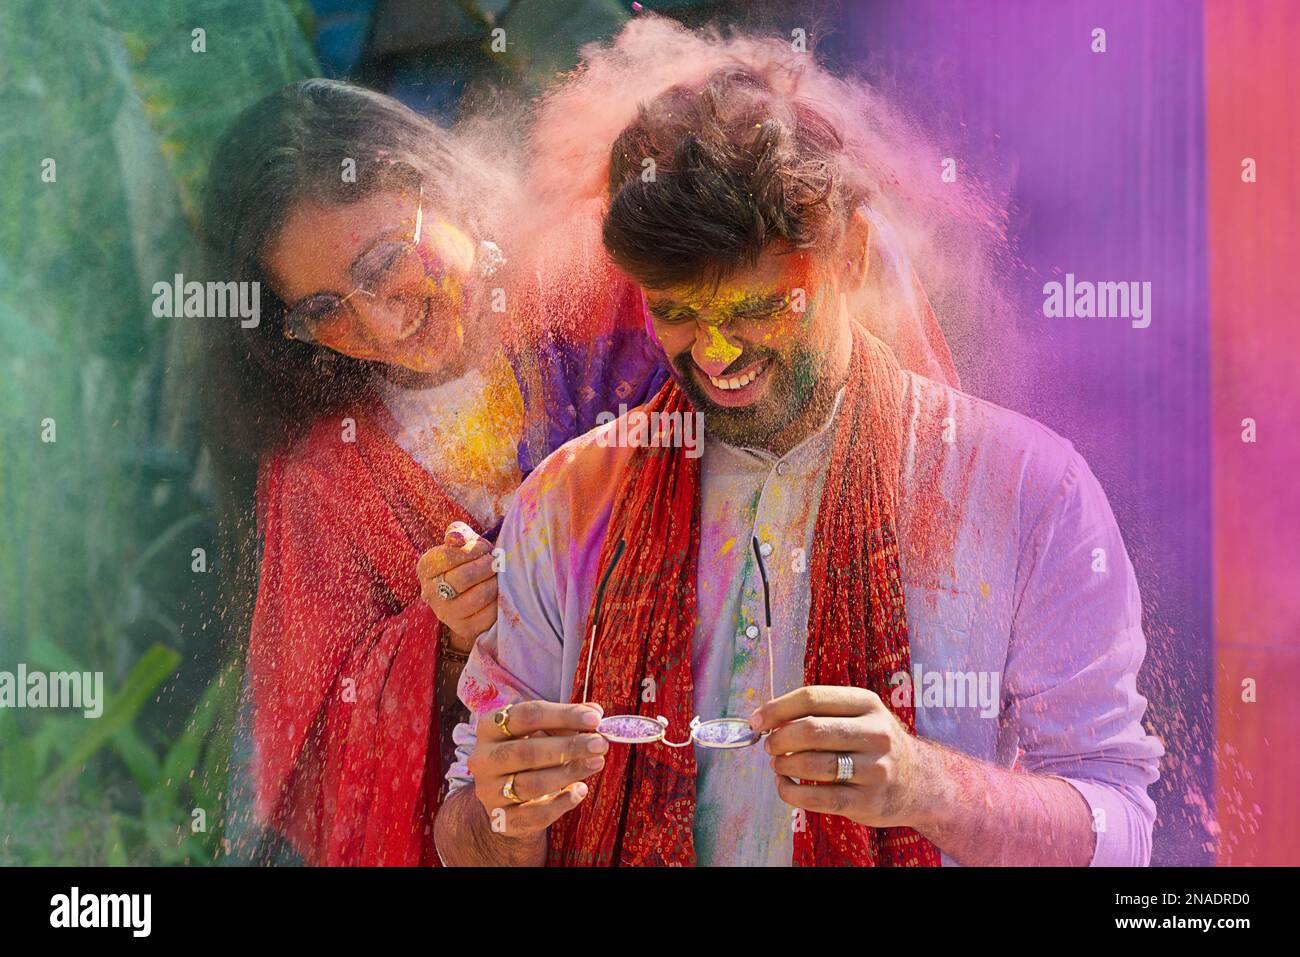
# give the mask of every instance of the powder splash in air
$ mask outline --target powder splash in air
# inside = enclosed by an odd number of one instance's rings
[[[584,46],[581,65],[540,99],[528,139],[527,205],[515,220],[517,247],[529,253],[528,273],[537,283],[539,307],[525,310],[514,331],[584,338],[600,335],[624,320],[613,310],[610,285],[622,277],[609,262],[601,241],[602,218],[607,208],[611,146],[643,107],[674,87],[696,88],[717,71],[741,68],[760,77],[797,109],[813,109],[835,128],[846,147],[835,172],[861,185],[872,227],[867,281],[850,295],[849,306],[870,331],[891,346],[906,368],[957,386],[958,382],[945,339],[983,358],[998,344],[995,362],[1004,367],[1015,346],[1015,312],[1003,281],[1012,261],[1006,239],[1006,197],[992,194],[972,176],[947,184],[936,174],[944,154],[922,133],[923,125],[863,80],[833,74],[771,35],[689,29],[649,11],[632,18],[612,41]],[[967,362],[962,366],[979,380],[984,366]],[[658,162],[657,176],[672,176],[671,163]]]

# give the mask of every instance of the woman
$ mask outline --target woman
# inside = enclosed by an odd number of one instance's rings
[[[516,219],[514,177],[466,143],[389,98],[341,83],[314,79],[288,87],[246,110],[216,150],[205,210],[206,237],[219,279],[260,283],[262,321],[255,327],[222,326],[213,333],[214,387],[225,402],[212,443],[228,475],[256,463],[256,522],[260,567],[247,661],[245,710],[260,861],[291,852],[309,864],[435,864],[431,832],[458,712],[456,678],[475,637],[496,619],[490,538],[524,472],[560,442],[592,426],[598,413],[651,396],[665,377],[642,331],[639,296],[611,273],[581,307],[606,319],[603,329],[574,349],[549,335],[521,335],[522,318],[554,307],[507,258],[524,258],[500,238],[502,225]],[[502,318],[516,333],[505,343],[497,331]]]

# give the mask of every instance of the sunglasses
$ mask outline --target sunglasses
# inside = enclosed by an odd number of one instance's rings
[[[667,738],[669,721],[661,715],[655,718],[634,714],[616,714],[604,717],[596,729],[597,733],[613,743],[635,745],[661,743],[669,747],[679,748],[691,745],[708,749],[725,750],[745,748],[757,743],[763,736],[752,729],[747,719],[735,717],[716,718],[704,720],[695,715],[689,726],[689,738],[676,743]],[[589,682],[605,591],[614,569],[625,551],[625,541],[620,538],[598,587],[584,683],[583,701],[589,701]],[[769,670],[769,700],[774,697],[774,664],[771,640],[771,610],[769,581],[758,540],[754,537],[751,542],[763,589],[765,621],[764,635],[767,647]]]

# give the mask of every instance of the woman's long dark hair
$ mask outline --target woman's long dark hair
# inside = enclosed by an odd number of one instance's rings
[[[260,282],[260,323],[245,329],[237,321],[204,323],[209,418],[208,443],[219,460],[252,464],[262,452],[293,439],[317,419],[353,405],[368,392],[376,364],[344,356],[321,346],[285,338],[282,327],[287,308],[270,287],[261,260],[294,206],[304,201],[328,205],[353,203],[379,191],[423,191],[425,206],[482,233],[484,215],[502,190],[482,163],[473,162],[455,136],[392,98],[342,82],[315,78],[287,86],[247,108],[229,129],[214,152],[202,216],[209,273],[218,282]]]
[[[323,416],[341,415],[369,393],[377,365],[283,336],[286,307],[270,287],[261,262],[267,247],[299,202],[348,204],[380,191],[424,191],[426,216],[431,209],[482,237],[491,236],[511,199],[503,155],[487,158],[470,151],[463,136],[450,133],[391,98],[341,82],[313,79],[287,86],[247,108],[219,142],[212,159],[201,219],[209,280],[260,283],[260,323],[248,329],[235,320],[206,319],[194,326],[202,359],[203,433],[212,460],[226,632],[240,651],[251,621],[259,567],[253,498],[257,465],[262,454],[293,440]]]

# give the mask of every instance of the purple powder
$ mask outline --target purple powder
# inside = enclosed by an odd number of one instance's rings
[[[728,745],[735,746],[752,744],[758,740],[759,736],[744,719],[724,719],[719,721],[702,723],[694,732],[695,742],[707,746],[721,746]]]
[[[596,731],[607,738],[634,739],[657,738],[662,734],[663,728],[659,722],[651,718],[633,715],[616,715],[603,718]]]

